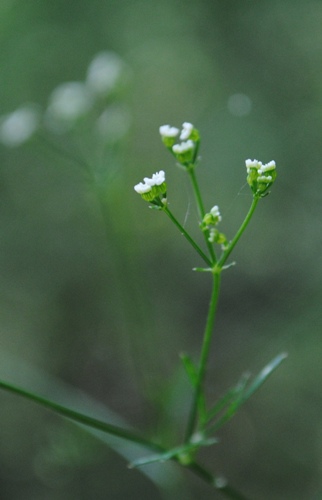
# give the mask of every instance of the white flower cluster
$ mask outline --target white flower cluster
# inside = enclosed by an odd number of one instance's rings
[[[63,133],[67,132],[84,119],[95,120],[94,125],[98,133],[96,136],[105,143],[112,143],[123,138],[130,126],[130,115],[123,105],[114,104],[119,99],[114,92],[119,88],[123,88],[128,81],[130,74],[129,69],[123,60],[115,53],[111,51],[105,51],[97,54],[89,64],[85,81],[72,81],[59,84],[50,94],[47,107],[42,111],[38,105],[28,103],[9,114],[0,116],[0,142],[8,147],[17,147],[29,140],[37,130],[44,127],[54,133]],[[111,94],[111,104],[106,105],[106,100]]]
[[[163,141],[167,147],[172,149],[173,153],[176,155],[184,155],[187,153],[191,153],[195,148],[195,144],[193,135],[197,132],[194,128],[193,124],[187,122],[183,122],[181,132],[178,128],[168,125],[164,125],[159,128],[159,131]],[[174,145],[175,139],[179,134],[180,143]]]
[[[249,175],[250,173],[252,168],[256,168],[258,176],[257,178],[257,182],[271,182],[273,179],[271,175],[262,175],[268,172],[270,172],[276,169],[276,166],[275,161],[271,161],[268,163],[263,165],[262,162],[259,161],[255,159],[253,160],[248,159],[245,161],[247,172]]]
[[[161,171],[156,173],[152,175],[152,178],[145,177],[144,182],[140,182],[140,183],[134,186],[134,190],[139,194],[144,194],[150,192],[154,186],[159,186],[165,182],[165,173],[162,169]]]

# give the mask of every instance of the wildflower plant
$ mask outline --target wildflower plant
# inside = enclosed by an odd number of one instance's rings
[[[185,171],[191,182],[199,217],[199,227],[203,246],[187,231],[169,208],[168,197],[168,189],[165,171],[161,170],[137,183],[134,187],[136,193],[155,210],[165,214],[196,252],[203,265],[194,268],[195,271],[208,273],[212,283],[212,290],[201,345],[199,358],[196,362],[188,353],[181,354],[181,361],[191,387],[191,406],[186,419],[183,442],[178,442],[169,447],[159,440],[157,435],[153,440],[127,428],[96,419],[4,381],[0,381],[0,388],[7,390],[31,400],[61,415],[81,424],[139,445],[149,452],[148,456],[138,457],[129,465],[133,468],[156,462],[174,461],[197,475],[228,498],[240,500],[247,498],[229,485],[227,481],[215,475],[199,462],[198,453],[200,448],[217,444],[217,433],[238,411],[241,407],[261,386],[286,357],[285,353],[280,354],[267,364],[259,374],[252,379],[246,374],[217,401],[208,401],[205,390],[207,369],[212,342],[217,307],[223,271],[234,263],[228,260],[248,225],[261,199],[267,196],[276,179],[276,165],[274,161],[264,164],[257,160],[246,159],[247,182],[252,192],[252,201],[248,212],[234,236],[230,239],[221,229],[222,217],[218,204],[205,208],[196,173],[199,162],[200,134],[193,124],[185,122],[180,129],[169,125],[162,125],[159,130],[162,141],[179,167]],[[119,61],[112,56],[114,73],[109,76],[104,69],[109,58],[108,54],[101,54],[90,66],[88,79],[91,88],[100,94],[104,85],[110,89],[120,70]],[[84,91],[84,86],[72,86],[78,94]],[[72,105],[69,112],[73,112]]]

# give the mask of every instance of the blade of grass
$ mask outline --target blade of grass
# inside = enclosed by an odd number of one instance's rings
[[[194,387],[196,386],[197,378],[198,376],[197,369],[190,357],[190,356],[185,353],[180,353],[180,358],[183,364],[186,373],[193,388]]]
[[[77,422],[101,431],[121,438],[141,445],[155,451],[163,452],[166,450],[155,443],[149,441],[134,433],[129,430],[113,425],[75,411],[42,397],[38,395],[6,382],[0,380],[0,388],[23,397],[51,410],[52,411]]]
[[[287,357],[287,353],[281,353],[274,358],[269,364],[264,367],[254,380],[253,382],[244,395],[243,402],[247,401],[251,397],[254,392],[258,390],[261,386],[268,378],[278,367]]]
[[[207,435],[216,431],[223,426],[226,422],[232,418],[243,404],[257,391],[268,378],[278,367],[287,356],[287,353],[281,353],[272,360],[269,364],[264,367],[261,371],[255,378],[248,389],[245,387],[243,391],[239,393],[237,399],[232,402],[229,406],[224,414],[220,419],[207,429]]]
[[[241,379],[236,386],[228,390],[216,403],[207,413],[207,420],[203,423],[207,423],[214,418],[230,403],[235,402],[240,399],[245,388],[247,382],[249,378],[249,374],[245,374]]]

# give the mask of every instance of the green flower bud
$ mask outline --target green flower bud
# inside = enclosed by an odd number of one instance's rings
[[[163,202],[160,199],[166,199],[166,195],[167,187],[165,180],[165,175],[164,170],[156,173],[150,178],[145,177],[143,184],[142,182],[134,186],[135,191],[146,201],[151,202],[157,200],[161,203]]]
[[[252,160],[248,159],[245,163],[246,163],[247,173],[247,181],[254,195],[262,197],[268,194],[269,189],[275,180],[277,175],[276,170],[276,165],[274,161],[272,161],[264,165],[260,162],[256,160]]]

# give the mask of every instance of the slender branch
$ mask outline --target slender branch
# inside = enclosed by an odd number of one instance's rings
[[[260,197],[254,195],[253,200],[251,206],[242,224],[233,239],[230,243],[228,247],[222,254],[218,262],[217,263],[217,269],[221,269],[227,260],[232,251],[236,245],[241,236],[245,230],[247,226],[250,221],[253,214],[257,206]]]
[[[220,284],[220,273],[213,274],[213,287],[205,330],[199,364],[199,366],[194,396],[188,422],[186,433],[186,443],[191,438],[196,424],[198,407],[206,372],[207,363],[209,355],[211,342],[213,334],[213,330],[219,294]]]
[[[168,216],[171,220],[174,223],[181,233],[193,247],[198,253],[206,263],[208,266],[212,267],[213,265],[209,258],[208,258],[202,250],[189,234],[179,222],[172,213],[169,209],[168,207],[164,207],[163,210]]]
[[[191,167],[188,171],[192,184],[195,195],[197,205],[200,219],[202,220],[204,218],[205,212],[204,206],[202,198],[197,180],[195,173],[195,169]],[[216,262],[216,257],[214,249],[212,243],[208,240],[209,235],[209,231],[204,231],[203,233],[208,250],[213,262]]]

